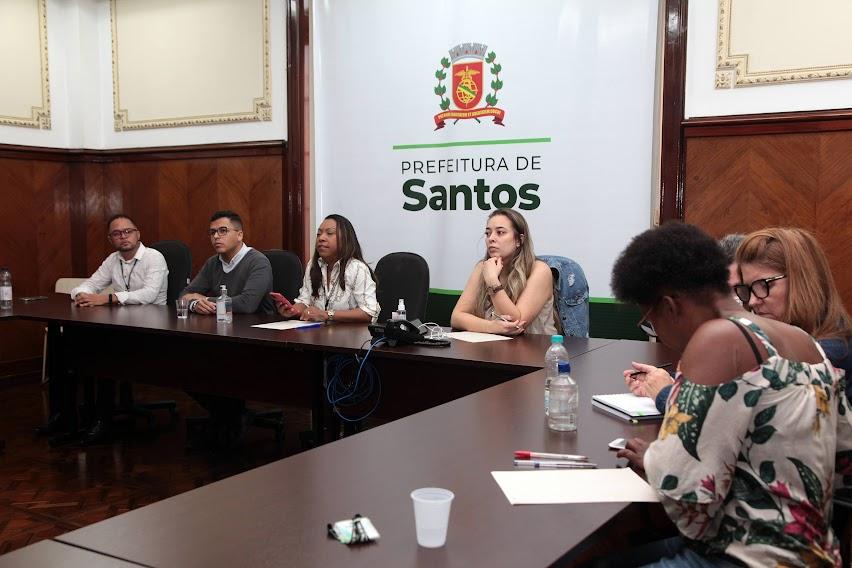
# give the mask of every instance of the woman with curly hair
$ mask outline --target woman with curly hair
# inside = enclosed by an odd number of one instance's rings
[[[852,450],[852,416],[842,392],[840,376],[825,356],[819,344],[799,328],[745,311],[729,293],[727,262],[717,243],[695,226],[671,223],[638,235],[620,256],[613,269],[612,288],[618,300],[638,305],[643,314],[640,325],[681,356],[679,369],[657,440],[650,444],[633,438],[617,456],[627,458],[635,469],[643,469],[682,536],[654,549],[659,566],[730,566],[738,563],[753,566],[835,566],[840,564],[839,544],[830,526],[832,494],[836,454]],[[852,470],[844,459],[838,460],[838,474],[849,475]]]
[[[455,329],[509,335],[516,335],[527,331],[531,333],[556,334],[553,303],[553,279],[550,269],[544,262],[536,260],[531,237],[526,221],[520,213],[510,209],[497,209],[489,215],[485,231],[487,251],[484,259],[476,264],[463,292],[452,313],[451,324]]]

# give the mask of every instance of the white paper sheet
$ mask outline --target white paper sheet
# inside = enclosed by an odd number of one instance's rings
[[[314,327],[318,327],[322,325],[321,323],[296,320],[289,320],[285,321],[281,321],[264,324],[253,325],[252,327],[258,328],[278,330],[286,330],[309,326]]]
[[[492,475],[512,505],[533,504],[595,503],[612,502],[659,502],[659,496],[645,481],[629,468],[613,469],[565,470],[509,471],[491,471]]]
[[[461,331],[459,332],[452,332],[447,334],[450,338],[473,343],[495,341],[510,340],[512,337],[487,333],[475,332]]]

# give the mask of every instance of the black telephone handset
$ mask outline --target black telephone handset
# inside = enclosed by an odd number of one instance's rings
[[[385,325],[385,329],[384,334],[387,339],[396,341],[402,343],[413,343],[422,340],[425,335],[425,331],[421,331],[422,324],[418,322],[413,322],[406,320],[396,320],[394,321],[388,321]]]

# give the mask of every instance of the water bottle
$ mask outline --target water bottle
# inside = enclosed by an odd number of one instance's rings
[[[546,353],[544,365],[545,369],[545,379],[544,402],[545,414],[549,414],[549,397],[551,382],[558,374],[558,365],[561,363],[569,363],[569,358],[568,354],[563,344],[564,342],[563,336],[554,334],[551,338],[551,344]]]
[[[13,301],[12,283],[11,272],[7,267],[0,267],[0,309],[11,309]]]
[[[551,381],[549,400],[550,405],[547,420],[547,425],[551,430],[560,431],[576,431],[577,427],[578,395],[578,385],[572,378],[570,374],[570,363],[559,363],[559,374]]]
[[[399,320],[407,320],[406,308],[404,303],[404,299],[399,299],[398,302],[397,316]]]
[[[231,323],[233,318],[232,305],[232,298],[228,296],[226,285],[221,285],[220,288],[221,292],[220,296],[216,299],[216,304],[217,322],[224,323]]]

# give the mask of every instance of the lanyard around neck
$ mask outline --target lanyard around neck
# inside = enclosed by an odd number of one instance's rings
[[[120,268],[121,268],[122,278],[125,284],[125,290],[129,292],[130,290],[130,281],[133,271],[139,260],[138,258],[135,258],[130,270],[128,274],[125,279],[124,270],[124,264],[125,264],[122,260]]]

